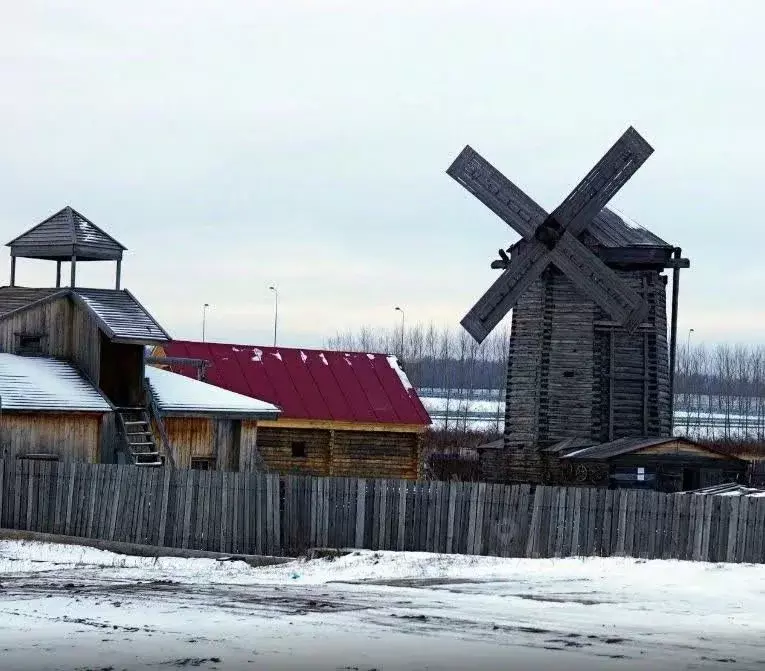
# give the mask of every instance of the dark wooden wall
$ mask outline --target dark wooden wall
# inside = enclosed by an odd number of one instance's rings
[[[325,476],[329,474],[330,448],[331,431],[322,429],[274,428],[260,426],[258,432],[258,446],[260,454],[269,470],[280,473],[296,473]],[[305,457],[292,457],[292,443],[305,443]]]
[[[580,437],[602,442],[626,436],[665,435],[669,432],[669,368],[667,338],[666,279],[658,270],[620,270],[614,271],[644,296],[649,305],[648,325],[630,335],[591,301],[580,293],[562,273],[551,267],[523,295],[513,311],[506,402],[505,446],[509,449],[531,452],[502,463],[516,463],[527,482],[541,482],[543,462],[533,454],[540,447],[546,447],[566,438]]]
[[[112,342],[102,333],[100,337],[100,371],[97,384],[109,400],[117,406],[126,407],[134,407],[144,405],[144,351],[141,345],[117,343]]]
[[[683,471],[690,470],[696,474],[697,481],[691,488],[698,488],[737,480],[743,483],[747,468],[746,462],[708,456],[685,454],[679,457],[668,453],[641,453],[619,456],[606,461],[561,460],[557,456],[533,450],[518,450],[489,449],[480,451],[479,461],[481,482],[508,483],[535,482],[539,484],[563,486],[609,487],[612,483],[610,475],[620,468],[644,467],[647,474],[656,474],[657,484],[645,487],[666,492],[683,491]],[[629,486],[628,482],[620,486]]]
[[[418,433],[348,431],[334,431],[334,441],[332,453],[332,476],[338,476],[407,479],[412,480],[417,478],[418,462]]]
[[[297,473],[322,476],[375,477],[384,478],[416,479],[418,475],[419,443],[418,434],[405,432],[339,430],[319,428],[282,428],[261,426],[258,430],[258,449],[267,467],[271,470],[284,474]],[[305,443],[305,457],[293,456],[292,448],[295,443]]]

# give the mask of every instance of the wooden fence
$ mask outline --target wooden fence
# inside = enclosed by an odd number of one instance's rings
[[[511,557],[620,556],[738,562],[765,562],[765,498],[656,493],[647,491],[493,485],[484,483],[391,481],[166,469],[145,469],[129,466],[0,461],[0,527],[231,553],[292,555],[311,547],[361,548],[494,555]]]

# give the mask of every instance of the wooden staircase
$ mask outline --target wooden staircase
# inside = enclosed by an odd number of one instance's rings
[[[142,407],[121,407],[116,409],[117,418],[126,447],[128,455],[134,465],[148,467],[159,467],[164,465],[151,428],[151,420],[148,410]]]

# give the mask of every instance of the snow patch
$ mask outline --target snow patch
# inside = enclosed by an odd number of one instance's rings
[[[373,360],[375,359],[375,355],[370,353],[366,353],[368,354],[366,355],[368,359]]]
[[[241,351],[240,349],[236,347],[232,347],[231,349],[235,352],[239,352]]]
[[[301,361],[305,364],[308,358],[307,355],[301,349],[300,353]]]
[[[257,362],[261,362],[263,353],[262,350],[261,350],[257,348],[253,348],[252,353],[253,351],[253,357],[252,355],[251,360]]]
[[[259,415],[263,413],[278,413],[279,409],[270,403],[233,392],[186,376],[150,366],[147,366],[145,373],[160,410],[171,411],[212,413],[219,412],[234,412],[251,413]]]
[[[0,353],[0,399],[3,410],[48,410],[109,412],[110,408],[106,401],[101,395],[76,369],[66,362],[44,357],[28,357],[5,353]]]
[[[319,355],[321,360],[323,364],[328,366],[329,365],[325,355],[322,351]]]
[[[280,361],[282,361],[282,357],[280,353],[280,352],[276,351],[278,352],[273,352],[272,355],[273,356]]]
[[[414,389],[406,374],[400,366],[396,356],[391,355],[386,357],[389,364],[392,369],[396,372],[404,387],[408,392]]]

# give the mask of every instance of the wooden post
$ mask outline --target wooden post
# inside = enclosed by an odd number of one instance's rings
[[[10,282],[10,286],[13,287],[15,286],[15,278],[16,260],[16,256],[12,254],[11,259],[11,269]]]
[[[121,278],[121,259],[116,260],[116,279],[115,286],[116,290],[120,290]]]
[[[76,267],[76,255],[73,254],[71,258],[71,266],[70,285],[73,289],[75,287]]]
[[[335,472],[335,432],[334,428],[329,430],[328,447],[328,465],[327,472],[329,477],[333,476]]]
[[[615,364],[615,330],[610,328],[609,347],[609,406],[608,441],[614,441],[614,408]]]
[[[675,378],[676,353],[677,339],[677,318],[679,291],[680,265],[676,262],[673,267],[672,292],[672,308],[670,335],[669,378],[670,395],[669,402],[669,419],[670,435],[673,435],[674,423]],[[681,248],[677,247],[674,250],[674,259],[679,262],[681,258]]]
[[[56,288],[60,288],[61,284],[61,261],[59,260],[57,261],[56,274]]]

